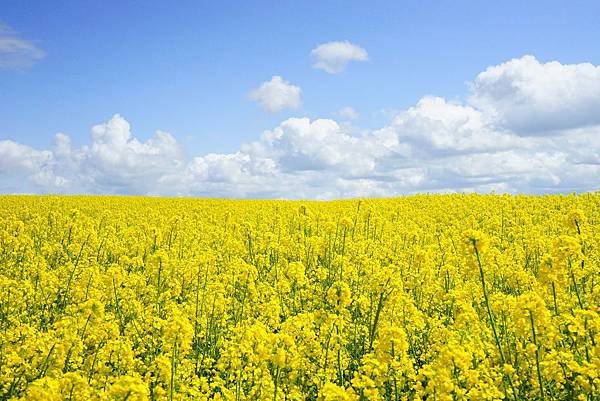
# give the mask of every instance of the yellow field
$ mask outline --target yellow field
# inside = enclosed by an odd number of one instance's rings
[[[470,400],[600,399],[600,195],[527,197],[463,195],[405,197],[400,199],[323,202],[249,201],[96,197],[0,197],[0,399],[55,400],[223,400]]]

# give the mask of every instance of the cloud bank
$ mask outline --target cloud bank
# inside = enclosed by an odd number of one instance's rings
[[[357,135],[348,125],[329,119],[290,118],[262,134],[257,140],[241,145],[238,151],[228,154],[214,153],[188,158],[170,133],[159,131],[149,140],[142,142],[135,138],[127,121],[119,115],[92,128],[90,144],[74,149],[67,135],[58,133],[53,149],[34,149],[11,140],[0,140],[0,190],[4,192],[144,194],[187,196],[281,198],[334,198],[376,196],[391,196],[421,192],[487,191],[541,193],[598,190],[600,185],[600,67],[589,64],[542,63],[531,56],[525,56],[487,69],[475,77],[465,102],[456,102],[433,96],[422,97],[414,106],[398,112],[384,127]]]

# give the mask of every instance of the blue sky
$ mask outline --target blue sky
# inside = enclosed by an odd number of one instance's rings
[[[256,142],[264,131],[275,129],[290,118],[329,119],[337,121],[344,136],[361,137],[393,125],[392,121],[426,96],[434,96],[485,112],[486,106],[467,101],[473,93],[468,84],[486,69],[530,54],[542,65],[555,60],[563,66],[600,65],[600,27],[595,16],[600,15],[600,2],[490,2],[486,1],[352,2],[149,2],[85,1],[71,2],[28,2],[4,0],[0,9],[0,22],[11,31],[10,37],[25,41],[45,54],[20,66],[0,69],[0,139],[37,151],[54,150],[57,132],[68,134],[73,149],[90,144],[90,127],[109,122],[117,113],[131,125],[131,135],[142,143],[152,137],[157,129],[170,133],[176,139],[183,163],[188,167],[197,158],[211,153],[230,155],[240,151],[242,144]],[[333,74],[313,66],[316,57],[310,52],[321,44],[344,40],[368,52],[368,60],[350,62],[341,72]],[[250,94],[274,76],[280,76],[286,83],[300,88],[301,105],[269,113],[252,100]],[[470,181],[467,186],[456,176],[444,186],[437,177],[435,185],[389,188],[373,195],[424,190],[467,189],[488,190]],[[148,188],[124,183],[118,187],[73,185],[66,192],[146,193]],[[542,192],[572,189],[590,190],[589,184],[570,183],[567,187],[532,186],[529,177],[526,185],[497,188],[501,190]],[[14,183],[23,168],[6,165],[0,172],[4,177],[3,192],[20,191]],[[319,191],[306,190],[305,197],[351,196],[362,193],[327,190],[319,183]],[[254,190],[237,192],[201,190],[199,194],[230,196],[261,196]],[[303,176],[324,170],[317,163],[295,160],[292,166],[302,165]],[[413,163],[393,161],[393,171],[425,165],[412,150]],[[275,160],[278,172],[287,174],[294,169],[263,152],[261,158]],[[345,122],[338,110],[350,106],[359,117]],[[31,183],[21,190],[43,192],[62,191]],[[67,168],[53,154],[53,177]],[[573,112],[573,104],[590,114],[596,103],[587,98],[591,112],[577,102],[564,106]],[[69,182],[83,170],[79,167],[60,176]],[[502,128],[520,138],[528,134],[508,125]],[[372,180],[374,170],[350,179]],[[589,86],[576,79],[570,89]],[[270,190],[264,196],[287,196]],[[333,172],[334,178],[349,179]],[[239,167],[247,174],[251,167]]]

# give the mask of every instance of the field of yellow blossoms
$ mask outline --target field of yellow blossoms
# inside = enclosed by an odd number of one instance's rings
[[[394,199],[311,202],[207,200],[122,197],[60,197],[0,196],[0,400],[324,400],[600,400],[600,194],[558,196],[423,195]]]

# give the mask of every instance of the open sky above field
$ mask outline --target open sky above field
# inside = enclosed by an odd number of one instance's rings
[[[600,184],[600,3],[593,1],[421,1],[399,2],[377,1],[150,2],[92,1],[62,2],[3,0],[0,6],[0,193],[100,193],[235,197],[328,198],[363,196],[390,196],[420,192],[456,191],[549,193],[598,190]]]

